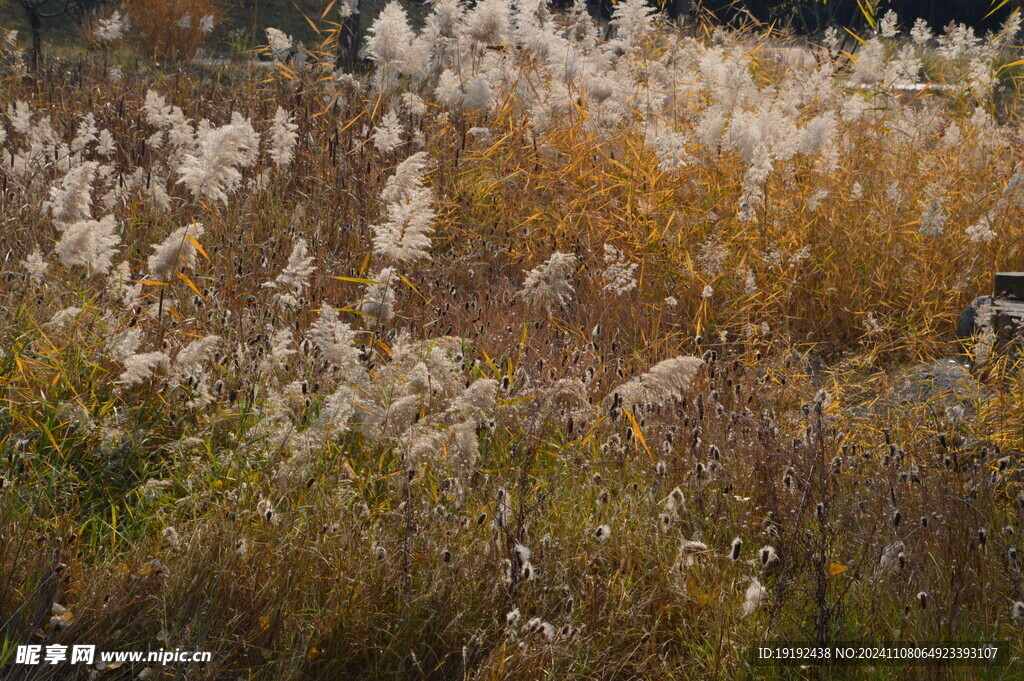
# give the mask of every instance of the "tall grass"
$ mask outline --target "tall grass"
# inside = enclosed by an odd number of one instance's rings
[[[551,63],[515,46],[463,45],[457,74],[464,91],[502,60],[489,104],[445,105],[435,91],[442,68],[386,82],[387,64],[353,79],[279,49],[276,71],[128,63],[113,72],[91,56],[49,66],[35,83],[20,78],[12,56],[0,105],[28,104],[33,133],[19,131],[12,108],[0,176],[0,250],[7,254],[0,286],[0,476],[0,664],[8,678],[59,678],[71,669],[9,665],[17,642],[91,643],[108,650],[175,648],[213,652],[206,667],[153,667],[147,677],[244,678],[736,678],[752,673],[746,647],[765,640],[1003,640],[1020,656],[1020,471],[1022,383],[1011,356],[993,364],[984,384],[963,374],[961,391],[915,402],[902,395],[897,369],[958,351],[951,329],[958,310],[1021,258],[1017,112],[961,82],[965,63],[944,62],[950,88],[908,93],[882,81],[854,88],[849,55],[822,48],[802,67],[768,46],[770,35],[702,32],[687,36],[659,25],[595,76],[552,96]],[[762,185],[739,144],[700,142],[696,124],[735,87],[778,108],[817,77],[821,94],[801,98],[790,121],[801,130],[819,114],[835,112],[834,153],[774,154]],[[84,207],[94,218],[114,214],[129,283],[63,262],[53,251],[70,230],[46,203],[71,170],[90,160],[104,166]],[[433,215],[428,257],[397,263],[373,244],[394,200],[388,181],[413,150],[425,151]],[[560,299],[534,306],[520,288],[558,252],[575,257]],[[284,120],[295,124],[294,159],[278,165],[267,141]],[[393,110],[403,128],[400,147],[383,150],[373,132]],[[93,141],[73,150],[88,115],[114,142],[108,156]],[[1001,669],[948,668],[948,678],[1012,678],[1020,662]],[[181,124],[155,124],[150,89],[181,110]],[[662,360],[691,355],[704,361],[692,382],[668,371]],[[345,342],[330,347],[315,330],[336,307]],[[826,678],[892,678],[891,667],[831,670]],[[188,344],[217,335],[215,351],[182,368]],[[137,383],[126,378],[131,360],[164,353]],[[204,164],[223,161],[225,173],[193,182]],[[754,221],[742,220],[741,197],[758,197]],[[134,678],[144,669],[125,665],[99,677]],[[714,86],[715,58],[736,80]],[[681,135],[681,150],[665,152],[666,129]],[[936,678],[936,669],[903,669],[904,678]],[[117,347],[135,329],[142,341],[124,355]],[[778,678],[815,678],[818,670],[793,668]],[[562,102],[553,115],[537,113],[549,96]],[[171,133],[183,126],[191,140],[176,149]],[[263,138],[248,159],[248,127]],[[148,259],[170,252],[165,275]],[[351,409],[339,424],[329,414],[338,404]],[[167,237],[194,222],[204,231]],[[36,246],[47,269],[29,264]]]

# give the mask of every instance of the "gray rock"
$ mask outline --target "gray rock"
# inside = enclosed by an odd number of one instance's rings
[[[981,334],[981,327],[979,317],[981,307],[992,301],[992,296],[981,296],[972,301],[964,311],[959,315],[956,331],[956,337],[962,341],[968,340],[973,337]]]
[[[871,402],[852,407],[852,414],[860,418],[874,418],[894,415],[907,410],[926,406],[939,415],[954,413],[967,417],[975,413],[976,401],[980,396],[983,400],[989,393],[975,378],[964,364],[954,359],[942,359],[912,366],[890,376]]]

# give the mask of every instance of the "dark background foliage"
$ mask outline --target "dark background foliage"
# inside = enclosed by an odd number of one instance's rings
[[[790,23],[799,30],[816,32],[830,25],[856,26],[864,23],[863,15],[856,0],[702,0],[699,4],[723,20],[735,21],[740,20],[749,13],[761,21]],[[990,15],[992,7],[988,0],[881,0],[877,10],[879,15],[891,9],[899,15],[902,24],[909,26],[918,18],[924,18],[936,30],[956,21],[984,29],[995,28],[1004,20],[1013,7],[1021,7],[1024,3],[1020,0],[1012,0],[1000,9]]]

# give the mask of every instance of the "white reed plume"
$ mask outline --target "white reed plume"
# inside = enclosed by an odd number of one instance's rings
[[[147,261],[150,278],[157,281],[168,281],[174,270],[184,265],[190,268],[194,268],[198,251],[193,240],[197,240],[203,234],[204,228],[201,223],[190,223],[189,225],[175,229],[162,243],[153,246],[155,253],[149,257]]]
[[[375,128],[373,132],[373,142],[378,151],[385,153],[389,153],[393,151],[403,144],[402,137],[404,133],[404,129],[400,122],[396,110],[390,110],[382,117],[380,125]]]
[[[22,267],[26,272],[30,281],[37,285],[42,283],[45,277],[48,265],[43,258],[40,248],[37,244],[22,263]]]
[[[70,223],[91,219],[91,199],[92,185],[99,165],[97,162],[89,161],[73,168],[63,177],[59,185],[50,189],[49,194],[49,200],[46,204],[55,222],[60,223]]]
[[[381,198],[388,202],[386,209],[387,220],[370,227],[374,233],[373,244],[375,253],[392,262],[401,263],[429,260],[430,236],[436,214],[432,206],[434,197],[433,192],[422,185],[426,155],[421,152],[408,158],[399,165],[394,175],[387,181]]]
[[[293,46],[293,41],[291,37],[280,30],[272,27],[267,27],[265,30],[268,42],[268,46],[274,59],[279,61],[285,59],[291,51]]]
[[[407,198],[416,189],[422,186],[428,158],[426,152],[419,152],[407,158],[399,164],[394,173],[385,183],[385,187],[381,194],[381,200],[387,202],[396,202]]]
[[[395,294],[392,288],[393,281],[397,276],[396,270],[391,267],[384,267],[373,279],[373,283],[369,283],[364,286],[364,295],[359,304],[360,311],[367,315],[376,319],[384,324],[392,318],[394,310]]]
[[[617,4],[613,12],[611,23],[616,29],[616,40],[628,47],[636,47],[651,29],[651,16],[655,10],[644,0],[626,0]]]
[[[679,397],[689,389],[698,372],[704,365],[704,361],[695,357],[680,356],[660,362],[638,378],[620,385],[613,390],[605,402],[617,402],[626,408],[630,408],[634,405],[659,406]]]
[[[321,426],[327,429],[331,435],[336,437],[348,431],[352,417],[356,409],[356,393],[352,388],[346,385],[340,385],[333,393],[326,398],[320,407],[319,418]]]
[[[758,211],[764,206],[765,193],[764,188],[772,169],[771,153],[767,144],[761,144],[756,148],[754,160],[743,176],[743,192],[739,200],[738,218],[744,222],[758,222]]]
[[[195,149],[185,155],[178,169],[178,183],[186,186],[196,199],[207,198],[217,201],[227,202],[227,194],[238,187],[242,178],[242,170],[254,164],[258,155],[259,138],[249,121],[235,111],[231,123],[216,128],[206,120],[201,122],[197,131]]]
[[[297,132],[298,126],[294,123],[290,114],[282,108],[278,107],[271,125],[269,153],[276,167],[283,168],[289,165],[294,157],[294,152],[297,142]]]
[[[500,45],[508,42],[511,25],[511,13],[508,0],[483,0],[476,5],[466,18],[466,32],[473,41],[483,45]]]
[[[376,84],[384,91],[393,87],[399,75],[411,75],[421,72],[426,66],[426,54],[423,43],[419,41],[409,24],[405,9],[395,0],[390,0],[369,28],[366,44],[366,54],[377,66],[374,76]]]
[[[124,360],[124,370],[119,376],[118,381],[125,386],[129,387],[145,381],[153,375],[155,371],[161,368],[165,370],[169,367],[170,359],[164,352],[152,352],[135,354],[128,357]]]
[[[92,273],[106,274],[109,270],[121,239],[116,232],[117,224],[113,215],[109,215],[99,220],[80,220],[64,227],[62,234],[55,247],[55,252],[65,266],[83,266]]]
[[[126,20],[124,20],[119,12],[115,11],[110,17],[98,20],[94,33],[94,37],[97,42],[102,45],[106,45],[118,40],[123,36]]]
[[[576,269],[577,257],[569,253],[555,252],[546,262],[528,272],[522,289],[517,294],[530,305],[545,308],[550,314],[557,305],[567,305],[572,299],[575,291],[569,280]]]
[[[495,408],[498,385],[497,380],[481,378],[473,382],[455,401],[451,407],[451,411],[462,414],[466,419],[476,422],[483,421],[488,414]]]
[[[293,305],[298,304],[298,297],[301,296],[308,284],[308,280],[316,268],[313,264],[313,257],[308,254],[307,242],[302,238],[297,238],[295,242],[287,263],[281,273],[271,282],[264,283],[265,287],[280,289],[275,298],[286,304]]]
[[[172,362],[172,378],[179,379],[185,377],[197,369],[208,360],[216,349],[221,343],[221,337],[217,335],[209,335],[191,342],[180,350]]]

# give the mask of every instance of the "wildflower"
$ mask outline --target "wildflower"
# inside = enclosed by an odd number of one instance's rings
[[[605,524],[596,528],[594,532],[594,537],[600,541],[605,541],[610,538],[611,530],[610,525]]]
[[[546,262],[527,273],[523,287],[518,295],[526,300],[530,305],[547,308],[549,315],[556,305],[567,305],[572,299],[574,291],[569,279],[575,270],[577,260],[576,256],[561,252],[555,252]]]
[[[506,614],[506,621],[509,626],[513,626],[517,623],[521,616],[520,610],[517,608],[515,608]]]
[[[730,558],[733,562],[737,561],[740,555],[743,543],[740,537],[735,537],[731,545]]]
[[[621,295],[637,288],[638,283],[635,276],[636,271],[639,265],[628,261],[623,254],[610,244],[604,244],[604,261],[608,266],[602,273],[606,283],[603,290]]]
[[[386,556],[386,551],[383,546],[377,545],[374,549],[374,553],[378,561],[382,561]]]
[[[922,610],[927,609],[928,596],[927,592],[922,591],[917,594],[916,598]]]
[[[211,34],[214,28],[215,20],[214,15],[206,15],[199,21],[199,31],[204,34],[207,35]]]
[[[711,299],[713,295],[714,291],[710,285],[706,285],[703,290],[701,297],[706,300]]]
[[[1019,601],[1012,603],[1011,610],[1011,617],[1019,622],[1024,622],[1024,602]]]

